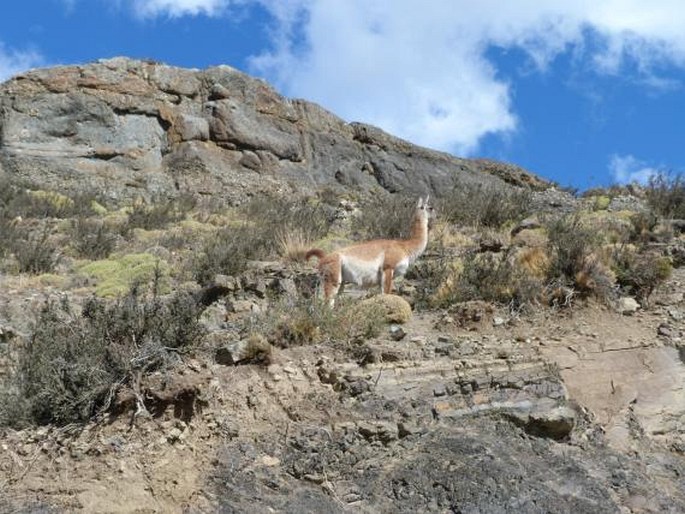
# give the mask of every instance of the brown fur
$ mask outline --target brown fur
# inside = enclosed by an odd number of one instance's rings
[[[324,298],[332,305],[335,296],[344,282],[353,282],[363,286],[374,285],[381,285],[382,291],[387,294],[391,292],[393,277],[404,274],[409,265],[423,253],[427,244],[428,232],[428,221],[432,211],[427,200],[420,199],[417,205],[412,223],[410,239],[400,239],[373,240],[345,247],[328,254],[317,248],[309,250],[306,254],[306,258],[317,257],[319,261],[318,266],[322,281]]]

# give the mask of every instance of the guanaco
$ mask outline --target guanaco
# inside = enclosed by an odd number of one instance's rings
[[[317,248],[310,249],[305,255],[306,261],[314,256],[318,258],[318,267],[323,289],[324,298],[332,307],[336,295],[343,283],[353,283],[364,288],[380,284],[383,293],[388,294],[392,291],[393,277],[404,275],[408,268],[425,250],[428,240],[428,224],[434,210],[428,204],[428,195],[424,201],[421,197],[418,201],[411,225],[410,237],[406,239],[385,239],[368,241],[342,248],[328,254]]]

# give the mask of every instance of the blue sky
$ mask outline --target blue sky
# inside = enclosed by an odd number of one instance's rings
[[[679,0],[513,0],[506,2],[499,0],[325,0],[39,0],[19,2],[5,1],[0,19],[0,81],[32,67],[80,63],[120,55],[158,60],[172,65],[201,68],[225,63],[268,81],[283,94],[314,101],[348,121],[365,121],[415,143],[467,157],[488,157],[512,162],[566,186],[584,188],[645,179],[658,170],[681,172],[685,169],[684,143],[685,127],[685,5]]]

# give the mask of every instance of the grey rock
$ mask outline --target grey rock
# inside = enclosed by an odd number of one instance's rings
[[[233,365],[250,357],[249,343],[245,340],[241,340],[232,343],[226,344],[216,350],[215,355],[215,361],[217,364],[228,365]]]
[[[225,65],[198,71],[120,57],[78,65],[31,70],[0,85],[0,169],[10,177],[40,184],[44,188],[66,192],[105,191],[113,201],[190,192],[221,196],[235,203],[244,201],[245,193],[305,191],[342,185],[363,192],[443,193],[462,184],[489,184],[508,187],[506,177],[490,172],[493,166],[412,145],[371,125],[348,123],[313,103],[285,98],[264,82]]]
[[[216,302],[207,307],[202,313],[199,320],[200,324],[209,331],[215,331],[225,328],[227,312],[226,307],[223,303]]]
[[[632,315],[640,309],[640,305],[634,298],[630,297],[621,297],[618,301],[617,309],[621,314],[626,315]]]
[[[395,341],[399,341],[403,339],[406,335],[406,333],[402,327],[398,325],[391,325],[389,329],[389,333],[391,338]]]
[[[666,323],[662,323],[658,326],[657,331],[658,335],[669,338],[674,336],[677,335],[675,330],[669,325]]]
[[[534,217],[526,219],[522,221],[516,226],[512,229],[510,233],[512,237],[525,230],[532,230],[540,228],[542,226],[538,219]]]
[[[667,310],[667,311],[669,315],[672,319],[676,321],[680,321],[684,319],[684,317],[683,312],[679,310],[674,308],[671,308]]]

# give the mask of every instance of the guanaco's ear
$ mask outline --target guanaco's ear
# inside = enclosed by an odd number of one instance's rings
[[[430,195],[428,194],[426,197],[425,201],[424,202],[424,206],[428,207]]]
[[[423,198],[420,197],[417,204],[417,209],[422,209],[424,207],[424,203]]]

